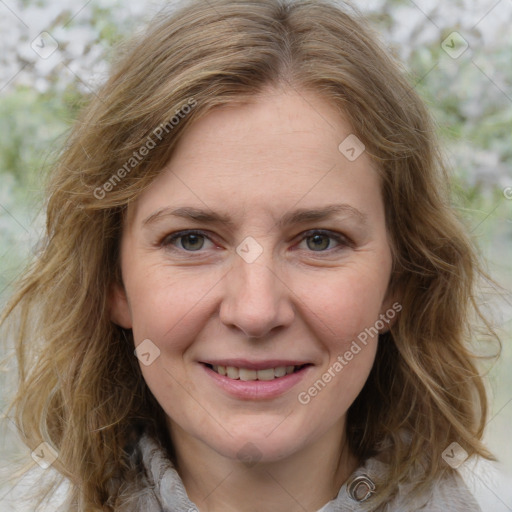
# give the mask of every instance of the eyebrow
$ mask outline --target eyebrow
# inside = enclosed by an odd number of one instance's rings
[[[316,221],[328,220],[339,214],[343,214],[354,219],[361,224],[366,224],[367,220],[367,215],[350,205],[346,204],[333,204],[324,207],[313,209],[299,209],[286,213],[276,224],[281,228],[289,225],[305,223]],[[182,218],[204,224],[224,224],[231,228],[235,228],[235,222],[227,215],[193,207],[180,207],[173,209],[169,207],[165,207],[158,210],[147,217],[142,223],[143,227],[153,223],[163,218],[172,217]]]

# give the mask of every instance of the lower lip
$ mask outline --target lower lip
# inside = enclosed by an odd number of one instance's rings
[[[270,381],[258,381],[260,380],[251,381],[235,380],[217,373],[205,365],[201,364],[208,376],[212,378],[215,383],[227,393],[236,398],[244,400],[258,400],[271,399],[279,396],[288,391],[300,382],[306,375],[312,367],[312,365],[305,366],[301,370]]]

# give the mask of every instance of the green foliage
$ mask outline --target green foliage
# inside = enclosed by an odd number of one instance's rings
[[[47,161],[52,158],[52,153],[57,151],[63,135],[72,122],[77,113],[79,96],[71,90],[67,90],[64,94],[58,94],[51,92],[40,94],[32,88],[22,87],[0,98],[0,158],[0,173],[12,175],[20,188],[33,191],[38,188],[38,181]]]

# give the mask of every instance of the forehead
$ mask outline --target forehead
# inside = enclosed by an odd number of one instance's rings
[[[310,92],[297,92],[293,90],[268,90],[242,104],[227,105],[210,111],[203,119],[189,130],[173,157],[175,165],[184,156],[191,165],[214,157],[225,162],[227,168],[239,165],[253,174],[271,173],[275,169],[292,174],[300,169],[311,165],[328,170],[339,156],[338,146],[340,142],[339,138],[350,135],[352,128],[337,111],[334,105]],[[303,166],[296,165],[302,160]],[[294,170],[288,164],[293,164]]]
[[[226,210],[238,209],[240,215],[247,212],[247,207],[253,213],[273,210],[277,212],[295,202],[303,206],[340,202],[340,195],[352,195],[352,201],[360,202],[363,196],[379,188],[377,174],[370,159],[364,152],[357,159],[349,159],[344,152],[344,140],[354,141],[353,129],[333,104],[310,92],[269,90],[245,103],[219,107],[212,110],[188,129],[175,149],[171,160],[134,205],[131,217],[147,216],[152,209],[178,203],[196,206],[204,209],[210,206]]]

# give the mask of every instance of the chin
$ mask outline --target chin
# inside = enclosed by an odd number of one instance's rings
[[[288,457],[300,449],[297,441],[297,437],[287,431],[280,435],[274,433],[269,436],[263,434],[261,429],[253,428],[255,429],[248,428],[240,431],[240,435],[229,436],[219,439],[219,443],[212,443],[211,438],[207,442],[216,452],[225,457],[239,460],[248,466],[251,466],[257,463],[267,463],[280,461]]]

